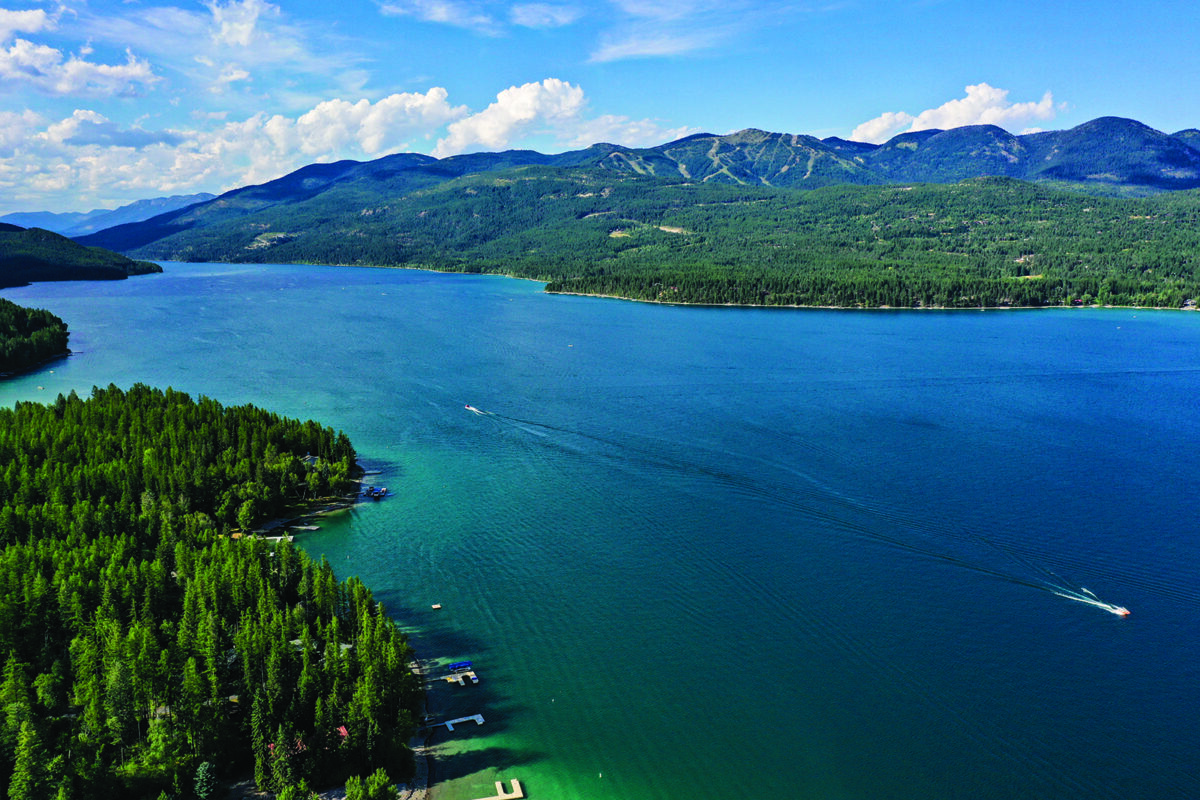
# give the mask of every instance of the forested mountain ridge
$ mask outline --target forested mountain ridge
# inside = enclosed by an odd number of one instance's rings
[[[413,654],[403,636],[359,580],[337,581],[328,563],[316,563],[287,544],[232,538],[232,529],[279,513],[286,503],[346,490],[355,452],[346,437],[314,423],[287,419],[250,406],[226,407],[210,399],[136,385],[129,390],[95,389],[89,399],[62,395],[50,406],[24,402],[0,411],[0,690],[0,783],[13,798],[185,797],[205,769],[225,778],[252,772],[260,790],[299,798],[299,787],[329,785],[383,768],[393,780],[406,780],[414,766],[407,746],[421,702],[423,688],[408,667]]]
[[[705,182],[809,188],[840,184],[878,185],[901,181],[952,182],[972,177],[999,175],[1049,181],[1102,194],[1147,193],[1200,187],[1200,131],[1181,131],[1170,137],[1133,120],[1104,117],[1066,131],[1014,135],[990,125],[900,134],[883,145],[748,129],[727,135],[697,134],[652,148],[630,148],[607,144],[551,155],[528,151],[468,154],[440,159],[407,152],[367,162],[344,161],[310,165],[273,181],[232,190],[212,200],[136,223],[117,226],[79,239],[84,243],[129,252],[184,230],[220,224],[276,206],[302,204],[334,189],[358,187],[366,204],[370,195],[379,202],[468,174],[504,170],[519,166],[592,167],[622,175],[651,175],[675,183]]]
[[[21,286],[35,281],[124,279],[132,275],[148,274],[163,271],[157,264],[134,260],[120,254],[98,247],[83,246],[59,234],[38,228],[26,229],[6,223],[0,223],[0,287]]]
[[[1172,134],[1172,138],[1185,144],[1195,149],[1200,150],[1200,129],[1193,129],[1182,130]]]
[[[357,183],[336,186],[300,205],[271,207],[241,219],[178,233],[139,250],[139,255],[179,260],[403,266],[516,275],[548,281],[548,290],[689,303],[851,306],[1041,306],[1089,302],[1180,307],[1200,294],[1200,191],[1179,192],[1138,199],[1095,198],[1007,178],[984,178],[946,185],[834,186],[808,191],[714,183],[677,183],[647,176],[620,176],[602,169],[528,166],[498,172],[470,174],[381,202]]]
[[[1186,131],[1171,137],[1133,120],[1105,116],[1068,130],[1015,135],[993,125],[975,125],[946,130],[929,130],[900,134],[880,145],[749,130],[723,136],[700,134],[645,151],[616,151],[600,162],[609,168],[683,179],[808,188],[844,183],[879,184],[904,181],[941,183],[986,176],[1008,176],[1034,181],[1053,180],[1096,189],[1137,187],[1145,191],[1200,188],[1200,152]]]

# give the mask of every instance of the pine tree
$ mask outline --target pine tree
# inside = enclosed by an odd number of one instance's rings
[[[16,756],[19,737],[23,724],[32,718],[29,688],[24,665],[18,660],[15,652],[9,655],[4,668],[4,679],[0,687],[0,708],[3,714],[2,728],[0,728],[0,755],[6,765],[12,764]]]
[[[104,697],[105,723],[113,744],[120,745],[130,742],[135,732],[136,718],[136,711],[134,703],[132,677],[128,663],[122,659],[113,663],[106,676]]]
[[[12,800],[48,800],[50,793],[48,783],[48,760],[36,728],[32,722],[27,721],[22,723],[17,744],[16,762],[9,785],[8,797]]]
[[[254,775],[255,783],[259,791],[268,791],[271,773],[268,758],[268,729],[263,710],[263,704],[257,691],[253,700],[251,722],[252,749],[255,761],[254,766]]]

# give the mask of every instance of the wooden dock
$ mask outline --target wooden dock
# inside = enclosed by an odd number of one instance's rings
[[[495,785],[497,793],[495,795],[485,798],[479,798],[476,800],[523,800],[525,796],[524,792],[519,780],[514,779],[511,781],[512,787],[511,793],[504,790],[504,781],[496,781]]]

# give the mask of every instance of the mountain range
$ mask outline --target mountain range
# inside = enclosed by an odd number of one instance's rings
[[[520,150],[460,155],[441,159],[406,152],[366,162],[346,161],[310,165],[268,183],[234,189],[215,198],[78,238],[81,242],[148,257],[187,259],[190,237],[176,238],[188,230],[224,228],[240,219],[274,209],[273,219],[286,209],[302,216],[319,208],[322,215],[377,206],[462,176],[530,166],[592,170],[599,176],[642,176],[677,184],[708,183],[809,189],[838,184],[883,185],[901,182],[949,183],[980,176],[1006,176],[1099,195],[1136,196],[1200,187],[1200,130],[1189,129],[1168,135],[1129,118],[1103,117],[1067,130],[1015,135],[991,124],[903,133],[881,145],[749,129],[727,135],[697,134],[652,148],[629,148],[605,143],[556,155]],[[259,222],[265,232],[277,228],[272,218]],[[231,252],[226,259],[242,260]]]
[[[207,201],[78,239],[143,259],[416,267],[450,271],[502,273],[546,281],[548,290],[678,302],[771,305],[905,306],[1058,305],[1086,302],[1192,308],[1200,294],[1200,130],[1168,135],[1131,120],[1104,117],[1066,131],[1013,135],[991,125],[906,133],[880,145],[749,130],[723,136],[699,134],[653,148],[633,149],[604,144],[552,156],[527,150],[469,154],[440,159],[407,152],[370,161],[314,164],[264,184],[235,189]]]
[[[0,223],[6,223],[25,228],[40,228],[67,236],[81,236],[121,224],[136,222],[197,203],[212,199],[215,195],[208,193],[187,194],[139,200],[115,209],[96,209],[86,212],[15,212],[0,217]]]

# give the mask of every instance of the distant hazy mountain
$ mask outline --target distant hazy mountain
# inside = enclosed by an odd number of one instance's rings
[[[1200,131],[1189,129],[1170,136],[1133,120],[1106,116],[1068,130],[1018,135],[987,125],[904,133],[880,145],[748,129],[728,135],[698,134],[651,148],[627,148],[605,143],[553,156],[529,151],[469,154],[442,159],[416,154],[398,154],[367,162],[346,161],[311,165],[271,182],[232,190],[214,199],[79,238],[82,242],[128,253],[161,241],[163,245],[140,252],[151,257],[189,258],[189,253],[214,253],[214,241],[238,241],[238,221],[253,216],[260,232],[297,232],[349,212],[365,216],[385,211],[399,200],[462,176],[531,166],[592,171],[598,180],[647,176],[682,186],[699,183],[810,189],[839,184],[881,185],[904,182],[949,183],[977,177],[999,176],[1042,182],[1095,194],[1142,195],[1200,187]],[[247,258],[244,250],[234,250],[222,256],[232,261]],[[357,223],[347,217],[345,230],[352,231]]]
[[[86,247],[56,233],[42,229],[26,229],[7,223],[0,223],[0,287],[19,286],[36,281],[124,279],[132,275],[146,274],[163,271],[157,264],[133,260],[122,255],[97,247]]]
[[[180,195],[140,200],[115,209],[97,209],[87,212],[16,212],[0,217],[0,221],[25,228],[40,228],[67,236],[79,236],[122,224],[142,221],[157,215],[215,198],[211,193],[198,193],[190,195]]]
[[[50,212],[46,211],[24,212],[15,212],[0,217],[0,222],[24,228],[40,228],[62,234],[77,224],[84,222],[92,215],[108,213],[108,210],[98,209],[88,212]]]

